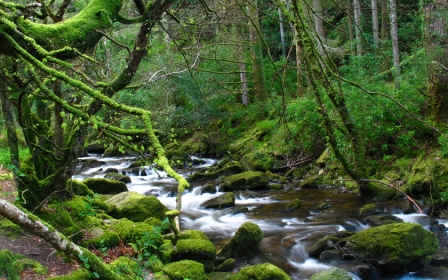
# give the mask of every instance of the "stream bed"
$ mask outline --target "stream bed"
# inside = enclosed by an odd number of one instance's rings
[[[368,228],[367,224],[359,213],[359,209],[367,203],[355,195],[345,192],[340,192],[338,188],[330,186],[311,189],[301,189],[298,182],[292,182],[285,185],[282,190],[257,192],[245,191],[235,193],[236,201],[236,207],[243,206],[247,207],[249,211],[245,213],[233,214],[231,209],[203,209],[199,207],[202,203],[224,193],[202,193],[201,189],[205,183],[194,184],[182,195],[182,212],[180,222],[181,229],[195,229],[203,231],[219,249],[226,242],[244,222],[252,222],[256,224],[262,229],[264,236],[261,245],[262,253],[251,262],[270,262],[286,271],[294,279],[307,279],[315,273],[333,266],[339,267],[349,271],[354,279],[358,279],[356,266],[363,265],[356,261],[342,261],[324,264],[319,262],[315,259],[309,258],[307,252],[309,247],[322,237],[343,230],[358,231]],[[104,166],[76,171],[74,178],[81,180],[90,177],[103,177],[106,168],[114,168],[130,177],[132,182],[127,184],[129,190],[148,195],[155,196],[170,209],[174,209],[177,183],[164,172],[155,170],[148,166],[137,172],[132,173],[125,170],[135,158],[130,157],[110,158],[105,158],[96,155],[91,157],[104,162]],[[409,214],[405,215],[391,202],[375,202],[382,213],[394,214],[405,221],[417,222],[424,225],[428,217],[418,214]],[[218,161],[214,159],[202,159],[203,164],[178,171],[185,177]],[[433,279],[410,273],[402,275],[380,276],[373,279]],[[294,211],[286,211],[286,205],[297,197],[301,202],[301,209]],[[327,202],[331,205],[328,209],[321,211],[316,211],[316,206],[323,202]],[[448,221],[440,220],[439,222],[448,225]],[[80,158],[81,162],[88,158]]]

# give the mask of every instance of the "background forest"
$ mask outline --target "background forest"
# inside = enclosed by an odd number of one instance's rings
[[[111,1],[59,0],[33,2],[18,0],[13,3],[0,0],[0,94],[2,106],[1,162],[14,172],[20,195],[18,199],[29,210],[35,211],[53,194],[60,196],[75,169],[78,157],[91,147],[115,147],[120,154],[133,153],[166,169],[172,177],[179,179],[172,167],[183,167],[186,155],[198,155],[241,160],[247,169],[285,172],[315,165],[325,166],[327,176],[318,176],[317,182],[341,186],[366,198],[393,198],[395,194],[384,195],[382,188],[391,186],[415,198],[428,200],[429,214],[443,215],[448,199],[448,133],[447,1],[378,0],[365,1],[353,0],[288,0],[156,1],[151,4],[138,0]],[[189,186],[180,178],[180,191]],[[45,29],[41,24],[54,25]]]

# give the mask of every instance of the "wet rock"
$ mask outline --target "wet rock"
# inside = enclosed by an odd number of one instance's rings
[[[84,151],[90,154],[98,154],[100,155],[104,153],[105,149],[104,144],[97,143],[93,143],[88,146],[84,148]]]
[[[328,241],[330,241],[334,244],[338,242],[338,238],[334,236],[330,235],[327,235],[315,243],[308,251],[308,256],[312,258],[319,258],[320,255],[326,248]]]
[[[143,221],[150,217],[156,218],[160,220],[166,219],[165,212],[169,209],[161,203],[157,198],[150,196],[145,196],[136,192],[123,192],[112,197],[105,201],[106,203],[114,205],[115,207],[114,211],[112,211],[111,215],[116,218],[127,218],[132,221],[139,222]]]
[[[245,172],[229,176],[222,178],[222,185],[226,190],[231,191],[237,190],[256,189],[267,187],[268,183],[268,179],[262,172],[258,171],[247,171]]]
[[[352,280],[352,278],[349,273],[345,270],[335,267],[333,267],[315,274],[309,279],[312,280],[326,280],[330,279],[345,280]]]
[[[430,266],[424,271],[419,272],[418,275],[424,279],[448,279],[448,268],[445,266]]]
[[[109,172],[105,174],[104,178],[109,179],[120,181],[126,184],[129,183],[131,183],[131,180],[129,176],[123,175],[119,173],[115,172]]]
[[[331,204],[328,202],[324,202],[320,203],[317,207],[312,210],[318,212],[319,212],[327,209],[331,207]]]
[[[375,214],[377,211],[377,206],[373,203],[369,203],[360,208],[359,213],[359,215],[364,216],[369,216]]]
[[[287,205],[285,209],[287,210],[285,211],[292,211],[300,209],[301,205],[301,204],[300,200],[296,198],[296,199],[293,200],[289,203]]]
[[[437,252],[433,256],[432,254],[432,259],[430,264],[433,266],[443,266],[448,267],[448,250],[446,249],[439,248]]]
[[[168,276],[168,279],[186,279],[203,280],[207,280],[208,278],[205,273],[204,269],[204,265],[195,261],[189,260],[181,260],[183,261],[174,262],[166,265],[162,267],[162,272]]]
[[[187,181],[191,183],[207,181],[215,180],[223,176],[227,176],[238,173],[243,171],[243,168],[240,162],[236,161],[231,161],[233,162],[228,162],[228,163],[221,167],[221,165],[217,165],[218,169],[209,169],[203,172],[197,172],[188,177]]]
[[[415,223],[394,223],[367,229],[359,232],[350,237],[344,247],[342,257],[346,256],[364,260],[384,270],[395,271],[399,272],[405,269],[410,272],[418,271],[425,268],[431,260],[431,255],[437,251],[438,247],[438,242],[436,236],[419,225]]]
[[[230,279],[231,280],[256,279],[264,279],[287,280],[292,279],[282,270],[276,266],[268,263],[253,265],[247,266],[243,268],[237,273],[233,275]]]
[[[319,257],[319,262],[330,262],[335,260],[339,260],[341,259],[340,255],[340,251],[338,250],[332,249],[334,250],[327,250],[322,252]]]
[[[236,263],[235,259],[231,258],[229,258],[222,263],[217,266],[215,270],[219,272],[227,272],[232,271],[235,267]]]
[[[403,222],[403,220],[395,216],[391,215],[375,215],[367,217],[364,220],[367,222],[370,227],[374,227],[383,225],[388,224],[395,223],[399,223]]]
[[[100,178],[88,178],[83,181],[83,183],[88,186],[87,187],[95,193],[102,194],[115,194],[128,191],[128,189],[125,183],[115,180]]]
[[[215,184],[213,183],[209,183],[207,184],[201,188],[201,194],[204,193],[208,193],[213,194],[217,192],[217,189]]]
[[[275,174],[268,170],[268,171],[265,172],[265,174],[268,178],[270,182],[282,184],[285,184],[287,182],[287,178],[277,174]]]
[[[215,251],[215,247],[209,240],[199,239],[182,239],[177,241],[175,250],[171,258],[176,261],[181,260],[185,260],[187,259],[196,261],[203,264],[206,272],[210,272],[214,270],[214,265],[213,261],[216,255]]]
[[[235,197],[233,193],[232,192],[228,192],[226,193],[221,195],[215,198],[206,201],[200,205],[200,208],[218,208],[218,209],[231,207],[235,205]]]
[[[245,206],[234,206],[236,207],[229,208],[223,211],[224,214],[227,215],[235,215],[244,213],[248,213],[249,211],[249,209]]]
[[[300,187],[305,189],[310,188],[316,188],[323,184],[322,177],[318,174],[314,175],[312,175],[306,178],[301,182],[300,183]]]
[[[260,244],[263,237],[263,234],[259,226],[255,224],[250,222],[246,222],[238,229],[233,237],[219,250],[217,254],[219,257],[232,258],[252,256],[259,252],[260,248]]]
[[[89,159],[83,163],[80,169],[83,170],[91,168],[97,168],[102,166],[106,164],[104,161],[100,161],[96,159]]]
[[[378,277],[373,277],[371,276],[375,273],[378,273],[376,268],[373,265],[369,264],[361,264],[356,266],[355,265],[355,269],[356,275],[357,275],[362,279],[378,279]]]
[[[116,168],[107,168],[105,171],[106,175],[108,173],[118,173],[118,169]]]

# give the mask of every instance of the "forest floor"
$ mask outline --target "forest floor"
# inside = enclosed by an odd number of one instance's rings
[[[38,262],[48,269],[48,273],[44,275],[37,274],[33,269],[26,269],[22,274],[20,278],[22,280],[36,280],[47,279],[51,277],[70,274],[73,271],[79,268],[78,264],[73,262],[69,263],[65,261],[57,254],[55,254],[55,249],[48,243],[44,240],[29,233],[23,232],[19,235],[11,236],[3,231],[0,231],[0,250],[6,249],[13,253],[20,254],[27,258]],[[0,180],[0,198],[7,200],[12,203],[14,202],[16,195],[15,185],[13,180]],[[6,174],[8,171],[0,166],[0,174]],[[0,274],[0,280],[6,279],[5,276]]]

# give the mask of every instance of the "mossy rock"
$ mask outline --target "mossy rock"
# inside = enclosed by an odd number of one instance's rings
[[[109,179],[113,180],[120,181],[126,184],[129,183],[131,183],[131,178],[128,176],[115,172],[107,172],[104,177],[105,179]]]
[[[139,279],[142,275],[143,271],[140,265],[133,259],[128,257],[122,256],[121,256],[109,264],[109,267],[119,275],[127,279]]]
[[[95,193],[102,194],[115,194],[128,191],[126,184],[120,181],[108,179],[100,178],[88,178],[83,181],[83,183],[87,185],[87,187]]]
[[[21,274],[24,270],[28,268],[32,268],[36,273],[43,275],[47,273],[47,269],[37,262],[33,260],[28,259],[24,256],[19,254],[14,254],[7,250],[0,250],[0,278],[6,278],[9,280],[19,280]]]
[[[123,192],[112,197],[105,201],[106,203],[114,205],[115,209],[110,213],[113,217],[118,218],[127,218],[132,221],[139,222],[143,221],[150,217],[156,218],[163,221],[166,217],[165,212],[169,209],[161,203],[156,197],[150,196],[145,196],[136,192]]]
[[[312,258],[319,258],[320,254],[324,251],[328,243],[328,242],[332,242],[333,244],[338,242],[339,238],[332,235],[327,235],[319,240],[314,244],[312,245],[308,251],[308,256]]]
[[[155,231],[155,227],[146,223],[142,222],[134,222],[127,219],[120,219],[118,220],[107,221],[109,222],[110,229],[114,231],[118,234],[125,244],[130,243],[136,243],[137,241],[142,239],[145,233],[149,233]],[[158,240],[159,243],[163,244],[163,240]]]
[[[206,181],[216,180],[220,177],[227,176],[234,174],[239,173],[243,171],[243,168],[240,162],[236,161],[226,163],[223,167],[216,170],[208,170],[204,172],[197,172],[193,174],[187,178],[187,181],[191,183]]]
[[[260,171],[264,172],[268,170],[272,170],[276,161],[274,156],[271,153],[259,151],[255,151],[257,152],[247,154],[242,157],[241,161],[244,167],[249,170],[253,170]]]
[[[323,202],[319,204],[318,204],[316,208],[313,209],[313,210],[318,212],[323,211],[331,207],[332,205],[328,202]]]
[[[431,260],[431,255],[438,251],[438,242],[437,238],[433,233],[428,231],[418,224],[414,223],[394,223],[392,224],[384,225],[367,229],[359,232],[349,237],[343,251],[343,257],[355,258],[367,261],[382,269],[393,271],[401,271],[405,269],[410,272],[418,271],[423,269],[428,265]]]
[[[309,176],[306,178],[301,182],[300,183],[300,187],[305,189],[308,188],[316,188],[324,184],[323,180],[321,175],[317,174]]]
[[[121,146],[115,145],[117,146],[113,146],[106,148],[102,155],[105,157],[121,157],[125,155],[130,155],[132,154],[129,150],[121,148],[119,147]]]
[[[220,257],[230,258],[231,257],[235,258],[239,257],[252,256],[259,252],[260,248],[261,241],[263,238],[263,233],[259,227],[259,226],[251,222],[246,222],[240,226],[233,237],[218,251],[217,255]]]
[[[106,164],[106,162],[97,160],[98,159],[87,159],[82,165],[80,169],[82,170],[90,168],[97,168],[102,166]]]
[[[270,182],[278,183],[281,184],[285,184],[287,182],[287,178],[283,176],[276,174],[275,174],[268,170],[268,171],[265,172],[265,174],[268,178]]]
[[[233,193],[232,192],[228,192],[219,196],[204,202],[200,205],[200,208],[213,208],[220,209],[235,206],[235,197]]]
[[[359,215],[364,216],[369,216],[375,214],[377,212],[377,208],[376,204],[373,203],[369,203],[360,208],[359,213]]]
[[[175,239],[175,235],[172,233],[165,235],[164,236],[165,239],[168,239],[172,241],[175,246],[177,241],[178,240],[187,239],[199,239],[203,240],[210,241],[210,240],[206,234],[201,231],[197,230],[182,230],[178,235],[176,241]]]
[[[219,272],[226,272],[231,271],[235,268],[236,264],[236,263],[235,259],[231,258],[229,258],[222,263],[217,266],[215,270]]]
[[[190,259],[193,260],[214,260],[216,256],[216,250],[214,245],[210,241],[201,239],[182,239],[177,241],[176,248],[173,257],[174,260]]]
[[[119,234],[113,231],[103,229],[103,228],[97,227],[90,229],[86,232],[82,245],[85,247],[92,247],[96,249],[106,249],[115,247],[119,245],[121,240]]]
[[[312,280],[326,280],[330,279],[335,280],[352,280],[352,278],[350,275],[346,270],[335,267],[333,267],[315,274],[309,279]]]
[[[247,171],[245,172],[229,176],[222,178],[222,185],[226,190],[231,191],[237,190],[256,189],[264,188],[268,186],[268,180],[264,173],[257,171]]]
[[[368,224],[371,227],[381,226],[382,225],[395,223],[399,223],[403,222],[403,220],[395,216],[391,215],[371,215],[373,216],[369,216],[364,219]]]
[[[75,195],[84,196],[88,196],[88,195],[92,197],[94,196],[94,192],[88,188],[88,186],[81,181],[77,180],[68,180],[66,184],[66,189],[68,190]]]
[[[195,261],[191,260],[180,260],[182,261],[175,262],[165,265],[162,269],[163,273],[165,273],[169,278],[169,280],[182,280],[186,279],[197,280],[209,280],[205,273],[204,265]]]
[[[229,280],[249,280],[247,279],[254,280],[292,280],[283,270],[272,264],[265,263],[263,264],[253,265],[247,266],[243,268],[237,273],[231,276]]]
[[[286,207],[285,206],[286,211],[292,211],[300,209],[301,205],[301,204],[300,200],[296,198],[297,199],[295,199],[288,203]]]

